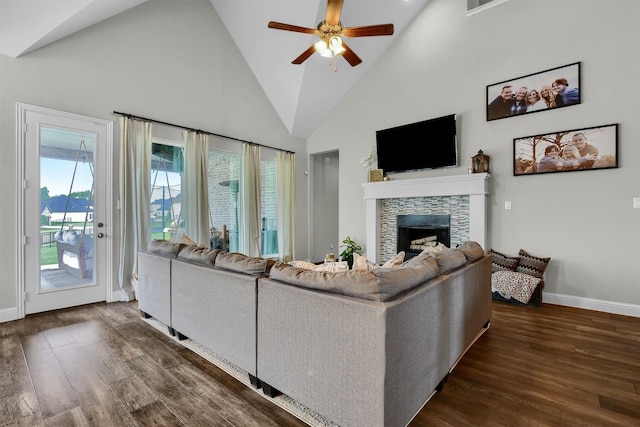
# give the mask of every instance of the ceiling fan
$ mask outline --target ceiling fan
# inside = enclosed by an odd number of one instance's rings
[[[267,24],[269,28],[316,35],[321,39],[312,45],[300,55],[292,61],[292,64],[301,64],[315,52],[330,58],[330,65],[332,59],[338,56],[343,56],[346,61],[352,66],[356,66],[363,61],[341,38],[393,35],[394,29],[393,24],[384,24],[343,28],[340,17],[343,4],[343,0],[327,0],[326,18],[318,24],[316,29],[309,28],[272,21]]]

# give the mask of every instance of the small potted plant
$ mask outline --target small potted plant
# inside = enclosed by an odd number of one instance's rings
[[[356,253],[360,254],[362,247],[354,241],[348,236],[342,243],[344,244],[340,246],[345,248],[340,255],[342,261],[347,261],[350,270],[353,265],[353,254]]]

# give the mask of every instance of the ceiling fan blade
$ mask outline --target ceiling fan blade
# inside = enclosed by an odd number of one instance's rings
[[[344,28],[341,34],[346,37],[359,37],[376,36],[393,35],[394,31],[394,27],[393,24],[382,24],[376,25]]]
[[[350,48],[343,42],[342,45],[345,50],[342,54],[344,58],[352,67],[357,65],[361,63],[362,59]]]
[[[332,25],[338,25],[340,21],[341,11],[343,4],[343,0],[327,0],[327,4],[326,17],[325,19],[327,24]]]
[[[299,65],[301,64],[312,55],[316,51],[314,45],[312,45],[295,59],[292,62],[292,64]]]
[[[268,28],[283,30],[301,33],[310,34],[316,34],[317,30],[309,28],[303,27],[272,21],[268,22]]]

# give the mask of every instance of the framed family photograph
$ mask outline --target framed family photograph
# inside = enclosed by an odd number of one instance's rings
[[[557,132],[514,139],[514,176],[547,173],[578,171],[614,168],[618,168],[617,151],[617,124],[610,124],[601,126]]]
[[[495,120],[575,105],[581,104],[580,77],[580,63],[578,62],[517,78],[489,85],[486,89],[486,102],[487,106],[486,113],[487,121]]]

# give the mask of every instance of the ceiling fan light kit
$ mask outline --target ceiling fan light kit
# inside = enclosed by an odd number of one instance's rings
[[[392,35],[394,31],[393,24],[384,24],[365,26],[343,28],[340,18],[343,0],[327,0],[326,19],[318,24],[316,29],[309,28],[272,21],[268,23],[268,28],[316,35],[321,38],[291,62],[297,65],[301,64],[315,52],[319,53],[321,56],[329,58],[329,64],[338,56],[342,56],[351,66],[355,66],[361,63],[362,59],[351,49],[344,42],[342,37],[359,37]],[[337,65],[334,60],[334,71],[337,71]]]

